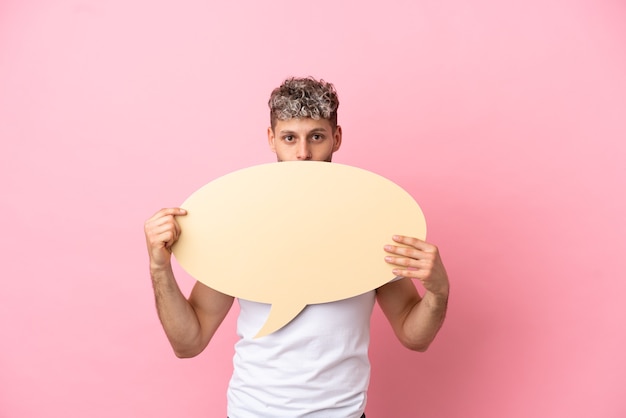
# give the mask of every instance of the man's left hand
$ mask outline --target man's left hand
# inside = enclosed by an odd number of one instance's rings
[[[396,235],[392,237],[395,242],[403,245],[387,245],[383,248],[391,255],[385,256],[385,261],[390,264],[397,266],[393,270],[393,274],[403,277],[418,279],[423,285],[425,289],[437,296],[447,298],[449,291],[449,286],[448,277],[436,246],[416,238]]]

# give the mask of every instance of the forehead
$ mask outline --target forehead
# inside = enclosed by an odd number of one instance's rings
[[[320,119],[304,118],[294,118],[290,119],[277,121],[275,127],[275,131],[280,132],[280,131],[301,132],[309,132],[315,130],[322,130],[330,132],[332,130],[331,125],[329,120],[321,118]]]

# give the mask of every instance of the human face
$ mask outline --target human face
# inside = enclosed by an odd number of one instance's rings
[[[339,125],[333,133],[330,122],[326,119],[298,118],[284,120],[278,120],[275,125],[274,129],[268,127],[268,141],[270,148],[276,155],[279,162],[286,161],[323,161],[330,162],[332,158],[332,154],[339,149],[341,142],[341,128]]]

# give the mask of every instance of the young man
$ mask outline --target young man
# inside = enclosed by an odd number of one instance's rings
[[[228,414],[230,418],[267,417],[293,417],[358,418],[364,416],[370,369],[367,353],[369,342],[369,322],[375,299],[379,304],[400,342],[411,350],[424,351],[434,339],[445,318],[449,288],[448,278],[437,248],[433,245],[412,237],[394,236],[384,248],[387,252],[385,261],[395,266],[394,272],[399,278],[370,292],[337,302],[307,306],[297,317],[279,331],[258,339],[252,338],[267,318],[271,306],[241,299],[237,330],[240,339],[235,345],[234,370],[228,390]],[[177,357],[192,357],[203,351],[233,304],[234,298],[216,291],[201,283],[196,283],[188,299],[180,291],[172,271],[170,249],[181,233],[175,217],[186,215],[185,211],[178,208],[168,208],[159,211],[145,223],[145,232],[150,260],[150,269],[159,317]],[[342,129],[337,123],[337,110],[339,103],[335,89],[330,83],[305,78],[287,80],[273,91],[269,101],[271,125],[267,132],[269,145],[279,161],[330,161],[342,143]],[[412,279],[420,280],[426,290],[422,297],[418,294]]]

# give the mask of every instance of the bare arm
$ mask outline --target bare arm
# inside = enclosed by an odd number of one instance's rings
[[[443,323],[447,309],[449,290],[448,278],[437,248],[433,245],[414,238],[398,236],[393,240],[406,246],[389,245],[384,249],[391,254],[384,258],[389,263],[397,266],[393,273],[403,278],[389,283],[377,289],[377,299],[399,340],[408,348],[418,351],[425,351],[433,341]],[[420,280],[426,290],[423,299],[418,293],[413,283],[412,278]]]
[[[233,302],[233,298],[216,291],[200,283],[196,283],[188,300],[182,293],[174,277],[171,265],[171,247],[176,241],[180,234],[180,228],[174,217],[187,214],[183,209],[170,208],[159,211],[145,223],[145,232],[150,261],[150,272],[155,296],[157,311],[164,330],[175,353],[179,357],[192,357],[203,351],[228,312]]]

